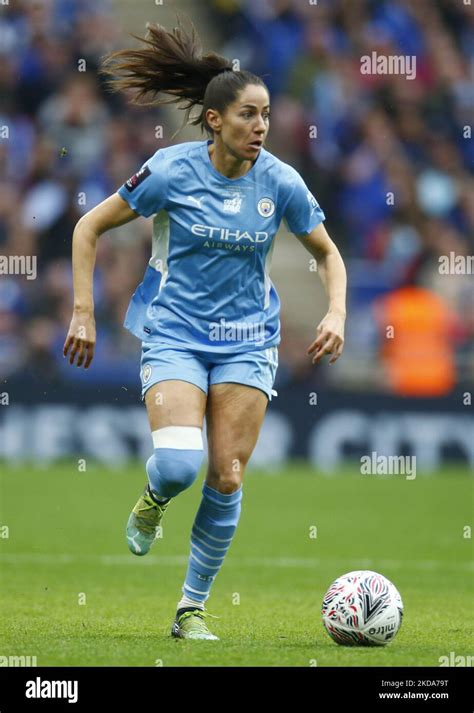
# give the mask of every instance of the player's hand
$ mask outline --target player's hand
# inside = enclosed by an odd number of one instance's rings
[[[86,311],[74,310],[72,319],[63,349],[63,354],[66,358],[70,349],[69,362],[73,366],[77,354],[77,367],[81,367],[84,363],[84,369],[88,368],[93,358],[96,339],[96,332],[95,321],[93,311]]]
[[[328,363],[332,364],[337,360],[343,351],[344,341],[344,334],[345,316],[337,312],[333,312],[329,311],[316,329],[317,337],[308,348],[307,353],[313,355],[312,364],[319,363],[323,356],[327,354],[332,355]]]

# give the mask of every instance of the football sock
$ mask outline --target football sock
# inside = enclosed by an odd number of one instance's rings
[[[193,526],[191,536],[191,549],[185,581],[182,590],[184,596],[203,605],[209,596],[211,586],[223,562],[232,541],[240,517],[242,494],[242,487],[230,494],[223,494],[204,483],[202,491],[203,495]]]
[[[196,601],[190,598],[185,595],[183,595],[177,606],[177,613],[181,613],[181,609],[196,609],[194,608],[204,609],[204,606],[202,602]]]

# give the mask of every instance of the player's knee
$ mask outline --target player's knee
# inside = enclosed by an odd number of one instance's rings
[[[203,459],[202,436],[201,429],[193,427],[167,427],[156,431],[152,434],[155,447],[155,451],[147,463],[147,471],[152,489],[163,497],[173,497],[191,486],[197,477]]]
[[[231,464],[226,463],[226,466],[216,467],[209,466],[206,482],[216,490],[223,494],[230,494],[239,489],[242,483],[244,464],[241,460],[236,460]]]
[[[202,461],[202,453],[199,454],[195,451],[180,451],[164,449],[156,449],[155,453],[149,459],[146,467],[151,487],[156,492],[163,497],[174,497],[178,494],[192,485],[196,478]]]
[[[214,487],[218,491],[223,494],[231,494],[239,489],[241,485],[241,477],[229,476],[231,477],[222,478],[218,479]]]

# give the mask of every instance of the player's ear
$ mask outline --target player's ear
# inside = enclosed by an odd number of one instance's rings
[[[220,114],[216,110],[212,109],[208,109],[206,112],[206,119],[209,127],[215,131],[220,129],[222,125],[222,120]]]

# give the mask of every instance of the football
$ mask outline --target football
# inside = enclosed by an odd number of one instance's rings
[[[322,607],[322,619],[329,636],[338,644],[349,646],[382,646],[393,640],[401,625],[403,613],[403,605],[401,597],[394,584],[381,574],[366,569],[347,573],[338,578],[331,584],[324,597]]]

